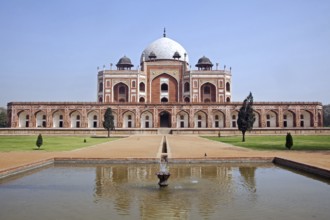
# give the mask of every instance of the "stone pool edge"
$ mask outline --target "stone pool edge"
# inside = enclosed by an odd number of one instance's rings
[[[315,175],[319,176],[323,178],[330,179],[330,170],[325,169],[318,167],[302,163],[291,160],[286,159],[278,157],[274,157],[273,163],[279,165],[296,170]]]
[[[0,171],[0,180],[5,178],[28,172],[36,169],[44,167],[50,165],[54,164],[54,158],[48,158],[50,159],[45,159],[30,163],[29,163],[22,165],[5,169]]]
[[[278,157],[216,157],[212,158],[171,158],[169,163],[191,163],[189,164],[198,163],[271,163],[296,170],[302,171],[306,173],[312,174],[323,178],[330,179],[330,170],[325,169],[318,167],[309,165],[291,160],[286,159]],[[50,165],[57,164],[114,164],[123,163],[121,164],[130,163],[159,163],[159,158],[81,158],[59,157],[55,157],[53,158],[45,159],[19,166],[6,169],[0,171],[0,179],[2,179],[30,171]]]

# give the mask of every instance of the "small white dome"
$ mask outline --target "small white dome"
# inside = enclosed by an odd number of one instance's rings
[[[145,61],[151,60],[152,59],[148,56],[152,53],[156,56],[155,60],[171,60],[175,59],[173,57],[176,52],[180,54],[181,57],[178,59],[182,61],[186,60],[187,64],[189,61],[188,55],[186,51],[180,44],[175,41],[171,39],[166,37],[162,37],[162,38],[156,40],[147,46],[143,52],[141,56],[140,62],[142,63],[143,61],[143,56],[145,57]],[[186,53],[186,57],[185,59],[185,55]]]

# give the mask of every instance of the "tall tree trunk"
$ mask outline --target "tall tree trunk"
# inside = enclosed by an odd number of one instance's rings
[[[242,131],[242,142],[245,142],[245,131]]]

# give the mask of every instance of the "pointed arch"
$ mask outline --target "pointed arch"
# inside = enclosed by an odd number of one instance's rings
[[[146,110],[147,111],[142,112],[140,120],[141,122],[141,128],[152,128],[153,126],[153,115],[150,111]]]
[[[53,121],[53,127],[56,128],[63,128],[64,126],[64,110],[57,110],[55,111],[54,111],[52,115]]]
[[[131,111],[127,111],[123,113],[123,128],[135,128],[135,120],[136,116],[135,118],[135,113]]]
[[[99,82],[99,91],[97,92],[103,92],[103,82]]]
[[[24,110],[19,112],[18,113],[18,120],[19,118],[18,123],[19,121],[18,126],[18,127],[22,128],[26,128],[30,127],[30,116],[28,112]]]
[[[168,98],[164,97],[162,98],[161,99],[162,104],[163,103],[167,103],[168,102]]]
[[[189,113],[183,110],[181,110],[181,111],[177,113],[176,118],[177,124],[177,128],[188,128],[189,126]]]
[[[199,110],[201,111],[196,112],[194,116],[194,120],[195,128],[207,128],[208,124],[207,126],[207,113],[203,112],[205,111]]]
[[[161,93],[169,92],[168,91],[169,87],[168,89],[168,84],[166,83],[162,83],[161,86]]]
[[[166,73],[163,73],[152,79],[151,86],[151,102],[153,103],[157,103],[161,102],[162,99],[165,98],[170,102],[177,102],[178,100],[178,93],[179,95],[178,86],[178,81],[172,76]]]
[[[171,113],[168,111],[164,110],[160,112],[159,115],[159,127],[171,127]]]
[[[190,83],[189,82],[185,82],[184,85],[184,93],[186,93],[190,92]]]
[[[39,112],[38,110],[35,114],[36,122],[36,127],[40,127],[39,128],[43,127],[43,128],[47,127],[47,116],[45,112],[41,110]]]
[[[73,111],[69,114],[71,123],[71,128],[80,128],[82,123],[82,116],[80,112],[76,110],[74,111]]]
[[[144,82],[140,82],[139,87],[140,92],[144,93],[145,91],[145,83]]]
[[[225,126],[225,115],[222,111],[218,110],[214,110],[212,113],[212,127],[217,128],[224,128]]]
[[[300,117],[299,115],[300,121],[300,127],[304,127],[308,128],[309,127],[313,127],[313,118],[314,118],[312,113],[310,111],[306,110],[300,110]]]
[[[291,128],[296,126],[296,115],[293,111],[289,110],[285,110],[284,112],[283,110],[283,128]]]
[[[200,91],[201,97],[201,101],[204,102],[216,102],[216,86],[213,84],[209,82],[202,84],[201,87]]]
[[[278,116],[277,112],[276,112],[272,110],[268,110],[270,111],[266,112],[266,121],[265,119],[266,123],[266,127],[271,127],[271,128],[279,126],[278,125]]]
[[[236,110],[235,110],[231,112],[230,117],[230,127],[233,128],[237,128],[237,124],[238,114],[239,112]]]
[[[98,113],[94,110],[91,111],[87,113],[88,124],[88,128],[96,128],[100,127],[99,122],[99,117]]]
[[[226,82],[226,92],[230,92],[231,90],[231,88],[229,87],[231,87],[229,82]]]
[[[115,84],[113,89],[114,93],[114,101],[117,102],[128,102],[129,100],[129,87],[127,85],[122,82]]]

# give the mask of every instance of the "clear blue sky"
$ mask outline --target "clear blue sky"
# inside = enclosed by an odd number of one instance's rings
[[[325,104],[330,104],[330,0],[229,0],[225,1],[217,0],[192,1],[174,0],[159,1],[153,0],[127,1],[117,0],[55,0],[51,1],[33,0],[0,0],[0,107],[12,101],[96,101],[96,90],[97,66],[109,68],[110,63],[116,64],[123,55],[130,57],[135,69],[139,63],[140,55],[147,45],[162,36],[164,26],[167,30],[167,36],[180,43],[188,52],[191,64],[194,67],[200,57],[204,55],[210,58],[212,62],[232,68],[232,101],[241,101],[252,91],[255,101],[319,101]]]

